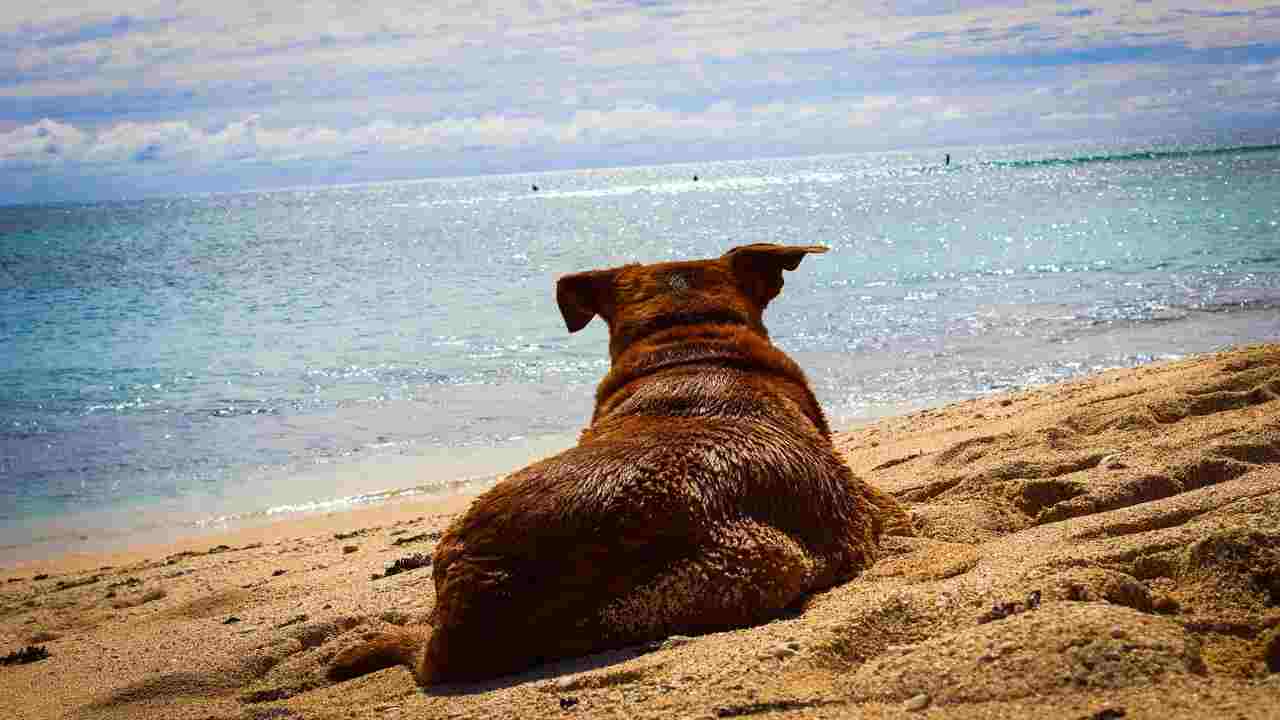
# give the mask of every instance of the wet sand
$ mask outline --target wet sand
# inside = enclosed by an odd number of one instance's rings
[[[1280,717],[1280,345],[1263,345],[1090,377],[888,418],[838,435],[835,442],[857,473],[900,498],[912,514],[917,535],[884,539],[882,559],[856,580],[810,598],[803,610],[764,625],[574,659],[482,684],[418,688],[400,667],[335,685],[323,676],[328,659],[367,631],[424,620],[434,598],[429,565],[387,575],[393,562],[429,556],[440,533],[469,500],[463,497],[386,504],[106,555],[80,554],[0,569],[0,655],[40,645],[48,658],[0,665],[0,692],[7,715],[23,718],[437,718],[986,717],[1122,718]]]

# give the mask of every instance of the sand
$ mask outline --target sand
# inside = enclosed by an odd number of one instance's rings
[[[902,499],[913,515],[918,536],[886,538],[881,562],[846,584],[812,597],[803,609],[769,624],[580,658],[482,684],[417,689],[406,669],[394,668],[336,685],[324,679],[325,661],[367,631],[424,620],[434,596],[429,566],[384,576],[388,564],[432,550],[435,538],[467,500],[405,503],[282,522],[219,537],[101,557],[79,555],[0,571],[0,655],[41,644],[49,658],[0,666],[0,700],[5,716],[24,718],[716,718],[1153,718],[1280,717],[1280,345],[1262,345],[974,400],[888,419],[837,435],[837,445],[857,473]]]

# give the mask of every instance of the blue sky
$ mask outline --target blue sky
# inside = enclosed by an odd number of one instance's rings
[[[867,3],[762,0],[455,3],[329,3],[60,1],[12,4],[0,18],[0,204],[419,177],[948,145],[1192,133],[1237,128],[1280,128],[1280,1],[1033,2],[944,0]]]

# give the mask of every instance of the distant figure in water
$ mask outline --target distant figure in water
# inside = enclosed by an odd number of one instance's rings
[[[533,192],[537,192],[539,189],[537,184],[532,184],[531,188]]]
[[[948,152],[945,156],[944,162],[944,166],[949,166],[951,158],[951,157],[949,153]]]
[[[692,178],[693,182],[697,182],[699,178],[698,177],[695,173]]]

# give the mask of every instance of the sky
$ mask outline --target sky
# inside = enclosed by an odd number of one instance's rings
[[[53,1],[10,3],[0,18],[0,205],[427,177],[943,146],[1147,136],[1280,128],[1280,0],[1092,2],[977,0],[879,2],[756,0],[652,0],[392,3],[254,2]]]

